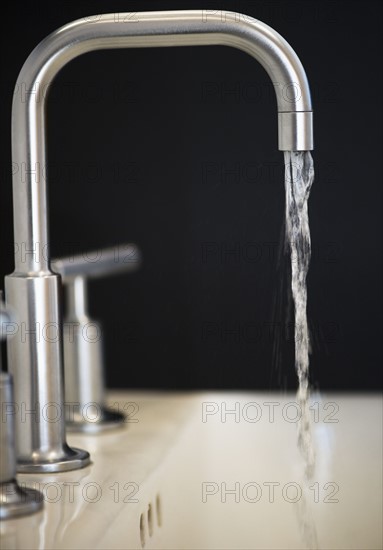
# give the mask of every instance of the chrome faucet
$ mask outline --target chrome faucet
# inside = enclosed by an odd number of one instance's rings
[[[16,310],[20,321],[21,334],[8,340],[9,367],[14,377],[16,403],[22,404],[30,413],[16,423],[16,436],[19,471],[59,471],[73,469],[86,465],[89,461],[88,453],[68,447],[65,438],[63,381],[62,370],[62,328],[59,300],[60,277],[50,268],[46,183],[46,139],[45,118],[47,91],[60,69],[74,58],[89,51],[118,48],[220,45],[231,46],[246,52],[260,62],[268,73],[274,85],[278,108],[279,149],[283,151],[304,151],[313,149],[312,111],[309,87],[304,70],[296,54],[285,40],[270,27],[246,15],[231,12],[224,14],[201,10],[99,15],[75,21],[57,30],[40,43],[30,55],[22,68],[17,81],[12,110],[12,155],[14,165],[20,167],[13,175],[14,233],[15,249],[15,270],[5,281],[7,303]],[[49,408],[52,419],[46,419]]]
[[[114,247],[95,251],[90,253],[53,260],[52,264],[55,271],[61,275],[66,293],[66,310],[63,326],[64,371],[65,383],[66,423],[67,430],[94,434],[120,426],[125,423],[125,415],[117,411],[109,409],[105,403],[102,329],[100,323],[90,318],[88,311],[87,280],[136,270],[141,265],[141,254],[137,245],[131,244],[120,245]]]
[[[40,492],[30,488],[24,488],[18,484],[16,477],[16,471],[17,465],[15,449],[14,424],[15,405],[13,395],[13,385],[12,376],[7,372],[3,372],[0,353],[0,406],[1,410],[0,435],[0,520],[15,518],[37,512],[43,508],[43,496]],[[0,343],[7,338],[8,328],[12,328],[15,322],[14,317],[10,311],[5,308],[3,302],[2,291],[0,291]],[[14,331],[10,330],[11,335]]]

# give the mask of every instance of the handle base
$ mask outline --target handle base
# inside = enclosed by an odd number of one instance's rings
[[[50,461],[44,456],[39,460],[38,458],[34,460],[19,460],[17,466],[18,473],[54,473],[74,470],[83,468],[90,464],[90,456],[88,452],[75,448],[68,448],[68,452],[62,456],[56,459]]]
[[[78,420],[74,419],[71,421],[67,421],[66,426],[68,432],[77,432],[91,434],[96,434],[123,427],[127,418],[121,413],[113,411],[105,407],[100,407],[100,414],[95,422],[86,421],[82,418]]]
[[[0,519],[2,520],[14,518],[31,514],[40,511],[43,507],[43,495],[38,491],[28,488],[21,488],[14,479],[12,481],[0,484]]]

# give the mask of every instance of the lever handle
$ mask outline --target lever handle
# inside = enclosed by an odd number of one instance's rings
[[[133,271],[137,269],[141,264],[141,253],[137,245],[131,243],[126,244],[122,244],[109,248],[102,249],[77,255],[52,260],[52,266],[53,270],[60,274],[65,281],[79,276],[86,278],[98,278],[104,276]]]

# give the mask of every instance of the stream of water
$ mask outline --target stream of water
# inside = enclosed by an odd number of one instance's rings
[[[309,267],[311,252],[311,245],[308,212],[308,200],[314,177],[313,161],[310,152],[285,152],[286,229],[285,234],[285,251],[290,253],[291,265],[291,287],[295,317],[294,331],[295,345],[295,366],[298,378],[297,400],[301,410],[301,415],[298,425],[298,446],[304,461],[304,467],[305,489],[298,507],[298,517],[305,542],[309,548],[317,548],[317,539],[315,526],[305,494],[308,490],[308,481],[313,477],[315,469],[315,459],[309,405],[310,388],[309,383],[309,361],[310,343],[307,316],[307,292],[306,279]]]
[[[311,251],[311,246],[308,213],[308,200],[314,176],[314,171],[312,158],[310,152],[285,152],[285,179],[286,201],[286,248],[290,249],[291,265],[291,286],[295,315],[294,333],[295,341],[295,364],[299,385],[297,397],[302,413],[298,428],[298,445],[305,461],[306,475],[308,479],[312,478],[315,466],[315,454],[313,450],[310,425],[309,396],[309,335],[307,317],[307,292],[306,279],[309,267]]]

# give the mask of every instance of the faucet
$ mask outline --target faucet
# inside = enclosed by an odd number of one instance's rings
[[[10,519],[34,513],[40,511],[43,506],[43,496],[39,491],[29,488],[24,488],[18,484],[16,477],[16,460],[14,434],[14,414],[13,385],[12,376],[7,372],[3,371],[2,367],[1,354],[0,355],[0,401],[1,413],[0,438],[0,520]],[[2,291],[0,291],[0,345],[7,336],[8,328],[15,322],[14,317],[10,311],[5,308]]]
[[[66,295],[66,313],[64,317],[63,330],[64,369],[66,413],[66,426],[68,431],[83,432],[94,434],[124,425],[126,419],[124,414],[108,408],[105,404],[102,330],[100,324],[91,318],[88,313],[87,296],[87,280],[136,270],[141,264],[141,254],[139,248],[133,244],[121,244],[115,247],[94,251],[85,255],[78,255],[52,260],[54,270],[61,275]]]
[[[278,110],[279,149],[283,151],[307,151],[313,148],[313,128],[310,92],[305,72],[296,54],[287,42],[269,26],[246,15],[232,12],[223,13],[204,10],[195,10],[97,15],[72,22],[54,32],[42,41],[28,57],[18,77],[12,108],[12,161],[20,169],[13,174],[13,189],[15,264],[15,271],[5,278],[6,302],[17,312],[21,329],[20,334],[8,341],[9,368],[14,378],[16,404],[25,409],[25,418],[16,421],[16,441],[19,472],[54,472],[79,468],[89,464],[89,454],[84,451],[70,448],[66,442],[64,415],[64,388],[62,368],[62,325],[59,300],[60,276],[52,270],[50,262],[47,211],[46,174],[46,131],[45,117],[47,93],[55,77],[62,67],[81,54],[95,50],[119,48],[224,45],[234,47],[248,53],[264,66],[274,85]]]

